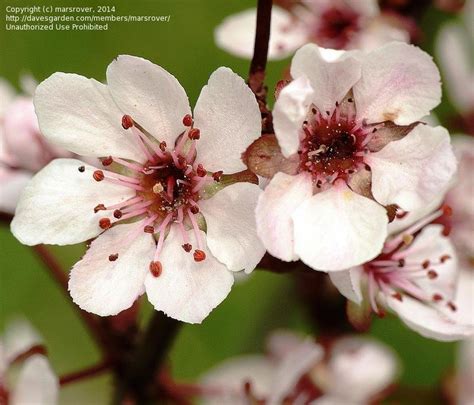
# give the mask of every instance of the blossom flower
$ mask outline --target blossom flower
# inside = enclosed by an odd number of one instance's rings
[[[46,357],[43,353],[44,349],[40,345],[41,340],[37,334],[26,321],[18,319],[8,325],[3,338],[0,342],[0,402],[15,405],[29,404],[42,405],[51,405],[57,403],[59,388],[58,379],[51,368]],[[22,365],[13,387],[8,375],[18,364]]]
[[[359,49],[370,50],[390,41],[396,41],[409,42],[409,33],[403,28],[403,24],[396,24],[395,16],[389,17],[381,14],[376,0],[351,1],[343,0],[330,1],[326,0],[304,0],[300,2],[295,2],[287,9],[274,5],[272,9],[271,24],[271,33],[269,45],[269,59],[281,59],[290,55],[303,45],[307,43],[315,43],[325,48],[340,49]],[[256,21],[256,9],[249,9],[226,18],[215,30],[215,41],[219,47],[237,56],[247,58],[252,58]]]
[[[186,93],[174,76],[157,65],[138,57],[120,56],[107,68],[107,85],[74,74],[56,73],[39,85],[35,95],[35,105],[41,130],[48,139],[80,155],[102,158],[102,168],[97,168],[74,159],[59,159],[52,162],[33,178],[23,193],[11,226],[12,232],[24,244],[48,243],[61,245],[78,243],[96,237],[83,258],[72,269],[69,284],[72,299],[83,309],[102,316],[113,315],[129,307],[145,290],[151,303],[169,316],[190,323],[199,323],[227,296],[233,283],[232,271],[252,271],[263,255],[264,249],[256,234],[253,212],[260,190],[258,186],[241,180],[249,179],[245,174],[223,175],[245,170],[239,154],[260,134],[260,113],[254,96],[241,78],[227,68],[217,68],[202,91],[192,117]]]
[[[397,206],[406,211],[415,210],[427,204],[448,184],[455,170],[456,163],[450,144],[448,131],[441,127],[430,127],[417,121],[439,103],[441,93],[438,70],[428,55],[416,47],[401,43],[391,43],[369,53],[323,50],[312,44],[306,45],[296,52],[291,65],[291,75],[295,79],[280,91],[274,110],[275,135],[283,156],[272,158],[281,167],[259,198],[256,210],[258,233],[270,254],[282,260],[288,261],[300,259],[314,269],[326,271],[342,270],[363,263],[379,254],[386,238],[389,219],[386,208],[391,215]],[[251,156],[259,140],[246,153]],[[258,167],[251,168],[258,174]]]
[[[319,405],[349,403],[356,405],[368,403],[377,398],[396,378],[399,367],[397,358],[388,347],[371,339],[355,337],[346,337],[336,340],[324,355],[324,349],[309,339],[304,339],[290,332],[280,331],[272,334],[267,345],[268,355],[245,355],[228,360],[209,371],[203,378],[204,391],[204,403],[246,404],[250,398],[256,402],[261,401],[270,404],[295,403]]]
[[[47,143],[40,133],[31,96],[25,95],[17,95],[12,87],[4,80],[0,78],[0,183],[2,187],[2,193],[0,193],[0,211],[13,214],[22,189],[35,173],[56,157],[71,155],[63,150]]]
[[[436,54],[440,64],[449,98],[463,118],[465,131],[473,136],[474,133],[474,87],[472,84],[474,80],[474,70],[470,56],[470,52],[474,45],[474,30],[472,22],[474,18],[474,0],[467,0],[462,13],[460,22],[451,21],[445,24],[439,32],[436,43]]]
[[[465,312],[470,310],[472,303],[467,303],[461,290],[464,280],[460,278],[456,251],[446,234],[447,229],[440,224],[432,223],[451,211],[450,207],[443,207],[419,220],[413,215],[415,222],[410,223],[401,231],[397,231],[388,238],[380,255],[373,260],[361,266],[330,274],[331,279],[342,294],[357,304],[367,301],[373,312],[383,316],[385,307],[395,312],[407,326],[426,337],[443,341],[459,340],[474,334],[474,319],[464,316]],[[395,219],[394,228],[398,226]]]

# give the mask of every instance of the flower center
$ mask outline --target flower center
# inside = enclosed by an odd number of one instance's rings
[[[320,17],[320,22],[314,34],[317,43],[324,47],[336,49],[344,49],[350,41],[354,33],[360,29],[359,21],[361,17],[353,10],[347,6],[342,8],[332,7],[323,12]]]
[[[419,221],[409,228],[385,243],[382,253],[372,261],[364,265],[364,270],[368,278],[368,296],[373,311],[377,314],[383,316],[383,311],[378,308],[376,300],[377,293],[380,291],[387,296],[390,296],[402,302],[404,293],[426,304],[437,303],[444,301],[449,309],[456,311],[455,305],[440,292],[429,294],[419,285],[422,280],[437,280],[439,273],[439,267],[452,257],[447,254],[442,254],[438,257],[427,257],[422,259],[412,260],[412,255],[417,249],[412,246],[413,241],[417,238],[422,228],[444,216],[449,216],[451,211],[449,207],[445,206]]]
[[[177,139],[173,147],[168,147],[165,142],[158,143],[149,133],[128,115],[122,117],[122,128],[129,130],[143,153],[145,163],[142,164],[112,156],[102,159],[103,166],[109,167],[110,170],[95,170],[93,174],[94,180],[111,182],[135,190],[135,195],[127,200],[107,207],[103,204],[99,204],[93,209],[96,213],[100,211],[112,211],[115,222],[105,216],[99,220],[99,225],[104,231],[125,220],[137,220],[137,228],[123,237],[123,245],[129,245],[141,232],[157,234],[157,244],[154,258],[149,267],[151,273],[157,278],[161,273],[162,267],[159,258],[167,231],[172,224],[178,227],[182,236],[184,252],[191,252],[194,248],[189,242],[187,230],[191,228],[194,232],[197,246],[193,254],[194,260],[198,262],[203,261],[206,257],[199,226],[199,207],[200,193],[205,186],[219,180],[223,172],[208,173],[202,165],[196,162],[196,143],[200,137],[200,130],[193,127],[192,116],[186,115],[183,119],[183,124],[188,127]],[[119,253],[111,252],[107,259],[114,261],[119,259]],[[84,172],[86,167],[80,166],[78,172]]]
[[[310,172],[318,187],[326,183],[333,183],[338,179],[348,180],[348,176],[365,166],[364,157],[369,152],[366,146],[377,129],[377,126],[368,126],[356,120],[353,111],[348,114],[348,110],[353,110],[352,106],[343,112],[338,102],[332,113],[328,111],[322,115],[315,107],[312,107],[303,126],[303,136],[300,142],[299,152],[300,160],[299,171],[305,171]],[[350,98],[343,103],[351,105],[354,101]]]

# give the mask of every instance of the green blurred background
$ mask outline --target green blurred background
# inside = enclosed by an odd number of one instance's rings
[[[56,71],[73,72],[104,81],[105,68],[117,54],[129,54],[144,57],[164,67],[175,75],[186,90],[193,105],[212,71],[219,66],[228,66],[245,78],[249,62],[232,56],[217,48],[213,40],[213,29],[225,16],[255,5],[255,0],[141,0],[137,1],[117,0],[92,1],[54,0],[2,0],[2,25],[0,29],[0,74],[16,86],[20,73],[31,73],[39,82]],[[298,330],[309,331],[309,321],[294,292],[293,279],[289,276],[256,271],[249,280],[237,284],[228,298],[200,325],[183,327],[171,353],[171,363],[175,376],[180,379],[192,379],[221,360],[230,356],[262,350],[266,334],[274,328],[291,327]],[[0,328],[15,315],[25,315],[45,338],[53,366],[60,375],[92,364],[98,360],[99,354],[69,301],[57,287],[30,249],[17,242],[9,232],[8,225],[3,224],[0,229]],[[3,24],[6,5],[20,6],[43,5],[68,6],[107,5],[116,6],[116,15],[171,15],[170,23],[109,23],[109,30],[105,32],[30,32],[6,31]],[[394,348],[399,354],[403,364],[402,383],[414,386],[434,386],[455,364],[455,346],[424,339],[403,326],[397,319],[390,318],[375,321],[371,333]],[[61,402],[67,404],[105,404],[110,393],[110,378],[106,375],[93,380],[69,386],[61,392]],[[425,35],[422,47],[431,52],[435,35],[444,19],[452,17],[430,9],[425,16],[422,25]],[[66,268],[70,267],[82,255],[83,247],[70,247],[52,248]],[[271,90],[289,61],[269,63],[267,81]],[[446,99],[437,111],[441,121],[453,111]],[[144,315],[150,312],[149,304],[143,299]]]

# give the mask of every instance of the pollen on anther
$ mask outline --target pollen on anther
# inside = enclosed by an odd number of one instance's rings
[[[98,182],[102,181],[105,177],[104,172],[100,170],[96,170],[95,172],[94,170],[93,176],[94,180],[96,180]]]
[[[111,222],[109,218],[101,218],[99,221],[99,225],[101,229],[109,229],[111,226]]]
[[[443,298],[441,294],[437,293],[434,293],[432,297],[433,301],[438,302],[442,300]]]
[[[434,270],[429,270],[427,273],[429,279],[436,279],[438,277],[438,273]]]
[[[392,297],[396,299],[401,302],[403,301],[403,298],[400,292],[396,292],[392,294]]]
[[[165,141],[161,141],[163,142],[160,142],[159,146],[160,150],[164,152],[166,149],[167,145]]]
[[[161,262],[157,261],[152,261],[151,263],[150,261],[149,269],[151,273],[154,277],[158,277],[161,275],[162,271],[162,266]]]
[[[101,162],[103,166],[108,166],[112,164],[113,162],[113,158],[110,156],[107,157],[102,159],[101,158]]]
[[[196,171],[196,172],[199,177],[204,177],[207,173],[207,172],[202,165],[203,164],[198,164]]]
[[[113,215],[115,218],[120,219],[122,216],[123,215],[121,210],[117,209],[115,211],[114,209]]]
[[[189,127],[193,124],[193,120],[191,115],[190,114],[186,114],[183,118],[182,123],[183,121],[183,125],[186,125],[184,126]]]
[[[192,128],[188,133],[188,135],[189,139],[193,140],[197,140],[200,139],[200,130],[196,128]]]
[[[452,257],[449,255],[444,255],[440,257],[440,262],[443,263],[444,263]]]
[[[205,252],[201,250],[197,249],[196,249],[193,254],[194,259],[196,262],[200,262],[204,260],[205,260],[206,256]]]
[[[412,244],[410,243],[412,242],[414,238],[413,235],[408,234],[404,234],[402,240],[403,238],[403,243],[406,245]]]
[[[220,181],[223,174],[223,171],[217,171],[212,174],[212,176],[214,180],[214,181],[218,182]]]
[[[422,264],[423,269],[427,269],[430,265],[430,261],[429,260],[425,260]]]
[[[85,166],[79,166],[78,169],[79,172],[83,173],[85,170]]]
[[[147,233],[153,234],[155,231],[154,227],[150,225],[148,225],[144,227],[144,232]]]
[[[108,259],[112,262],[112,261],[116,261],[118,259],[119,255],[120,254],[117,253],[109,255]]]
[[[102,210],[106,210],[106,208],[104,204],[99,204],[95,207],[94,208],[94,213],[98,213],[97,212]]]
[[[401,259],[398,261],[399,267],[403,267],[405,264],[405,259],[401,258],[403,259]]]
[[[451,216],[453,212],[452,208],[448,205],[444,205],[442,208],[443,212],[443,214],[447,216]]]
[[[192,245],[188,243],[186,243],[182,245],[182,247],[185,251],[189,253],[192,249]]]
[[[122,118],[122,126],[124,129],[128,129],[134,126],[134,122],[131,116],[129,115],[124,115]]]

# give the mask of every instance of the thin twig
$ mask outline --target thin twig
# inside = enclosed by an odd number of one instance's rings
[[[100,363],[90,367],[64,375],[59,378],[59,384],[62,386],[72,383],[80,381],[84,379],[90,378],[94,377],[103,373],[111,368],[110,362],[106,360]]]
[[[141,340],[136,347],[128,363],[124,364],[123,376],[119,376],[117,398],[118,402],[122,401],[130,398],[138,403],[145,403],[152,398],[156,399],[160,394],[155,391],[160,389],[160,387],[152,387],[155,380],[178,332],[182,322],[170,318],[161,312],[156,311],[153,315]]]
[[[257,10],[256,29],[253,58],[250,65],[248,83],[250,88],[255,95],[262,115],[262,133],[272,133],[273,131],[271,112],[268,110],[266,100],[267,90],[264,85],[266,64],[267,64],[271,22],[272,0],[258,0]]]

